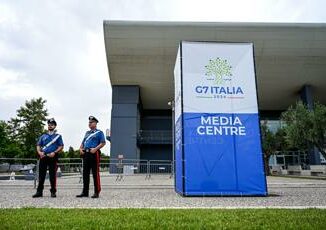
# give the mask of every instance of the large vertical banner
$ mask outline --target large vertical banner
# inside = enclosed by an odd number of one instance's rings
[[[261,143],[254,64],[253,43],[181,42],[178,53],[175,69],[175,149],[176,171],[176,192],[186,196],[233,195],[246,196],[267,196],[267,190]]]

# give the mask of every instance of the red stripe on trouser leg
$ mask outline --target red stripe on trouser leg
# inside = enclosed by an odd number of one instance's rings
[[[57,172],[58,166],[57,165],[57,161],[55,161],[55,172],[54,176],[55,174],[54,181],[54,188],[56,191],[57,187]]]
[[[99,173],[100,169],[100,155],[98,151],[96,154],[97,170],[97,187],[98,185],[97,189],[100,194],[101,189],[100,178],[100,171]]]

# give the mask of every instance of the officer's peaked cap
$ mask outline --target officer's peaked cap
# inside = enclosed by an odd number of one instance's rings
[[[54,118],[51,118],[47,120],[47,123],[50,124],[54,124],[56,127],[57,124]]]
[[[99,121],[93,116],[89,116],[89,121],[93,121],[98,123]]]

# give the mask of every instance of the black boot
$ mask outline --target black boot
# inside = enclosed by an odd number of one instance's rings
[[[32,197],[35,198],[42,197],[43,196],[42,192],[37,191]]]
[[[56,193],[55,192],[51,192],[51,197],[54,198],[56,197]]]
[[[89,195],[83,192],[79,195],[76,195],[77,198],[88,197]]]
[[[99,193],[95,193],[90,197],[93,198],[99,198]]]

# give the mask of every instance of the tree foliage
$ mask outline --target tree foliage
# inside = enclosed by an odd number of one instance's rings
[[[276,133],[274,133],[268,129],[268,128],[265,122],[261,126],[262,145],[263,153],[264,153],[265,169],[266,175],[270,175],[269,164],[269,160],[271,155],[278,151],[287,149],[288,147],[285,141],[285,130],[282,128],[278,129]]]
[[[324,148],[326,139],[326,106],[321,104],[317,102],[314,105],[313,109],[309,110],[306,105],[301,102],[297,102],[295,106],[291,106],[287,111],[282,114],[281,119],[286,122],[285,132],[286,134],[286,139],[290,146],[301,149],[307,149],[309,145],[315,146],[323,156],[326,159],[326,153]]]
[[[44,132],[44,127],[46,119],[48,115],[47,109],[44,108],[46,102],[43,98],[39,98],[24,102],[26,104],[22,106],[17,110],[17,116],[10,119],[8,123],[2,122],[2,126],[4,130],[5,142],[6,143],[4,149],[0,152],[2,156],[11,157],[25,157],[27,158],[35,156],[35,150],[38,137]]]
[[[19,144],[14,140],[10,139],[8,132],[9,128],[8,129],[8,124],[4,121],[0,121],[0,157],[4,157],[8,158],[19,157],[22,155],[22,151]]]
[[[79,150],[74,150],[74,148],[70,146],[68,150],[69,151],[62,152],[60,155],[60,157],[65,158],[80,158],[80,155]]]

